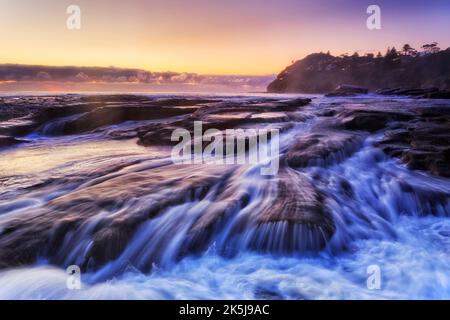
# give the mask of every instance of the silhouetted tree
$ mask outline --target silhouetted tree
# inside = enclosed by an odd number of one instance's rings
[[[395,47],[392,47],[391,52],[390,50],[390,54],[391,56],[396,58],[397,56],[398,58],[398,53]]]
[[[422,48],[425,54],[432,54],[436,53],[440,51],[440,48],[436,45],[438,44],[437,42],[433,42],[429,44],[425,44],[420,48]]]
[[[400,59],[398,57],[398,53],[395,47],[391,47],[393,48],[389,48],[384,58],[385,63],[390,66],[393,66],[399,63],[400,63]]]
[[[391,47],[393,48],[388,48],[387,52],[385,56],[386,60],[393,60],[398,57],[398,53],[395,47]]]
[[[386,58],[388,56],[391,50],[391,49],[389,46],[386,51],[385,56]]]
[[[416,50],[409,45],[410,44],[405,44],[402,48],[402,50],[403,54],[409,56],[407,55],[411,55],[412,52]]]

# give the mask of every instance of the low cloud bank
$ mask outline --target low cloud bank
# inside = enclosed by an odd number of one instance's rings
[[[204,88],[227,88],[231,91],[265,91],[266,86],[275,78],[275,75],[262,76],[230,75],[201,75],[193,73],[159,72],[151,72],[139,69],[130,69],[110,67],[75,67],[71,66],[63,67],[43,66],[8,64],[0,64],[0,84],[12,86],[20,86],[26,83],[38,86],[36,82],[43,83],[47,82],[58,83],[63,87],[68,87],[69,82],[74,87],[84,87],[88,84],[98,87],[110,84],[113,87],[134,84],[138,87],[189,88],[200,91]]]

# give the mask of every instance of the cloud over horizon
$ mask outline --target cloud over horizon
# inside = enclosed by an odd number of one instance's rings
[[[275,75],[260,76],[246,75],[202,75],[194,73],[162,72],[152,72],[140,69],[134,69],[110,67],[87,67],[65,66],[51,66],[8,64],[0,64],[0,83],[7,84],[33,82],[31,83],[54,82],[64,84],[97,84],[153,85],[165,87],[170,86],[207,87],[221,87],[228,88],[232,91],[241,91],[264,90],[268,83],[274,79]]]

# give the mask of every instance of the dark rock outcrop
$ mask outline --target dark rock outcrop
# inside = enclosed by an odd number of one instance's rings
[[[282,131],[290,127],[289,123],[285,123],[292,120],[300,121],[305,119],[294,112],[302,107],[310,103],[311,99],[297,98],[291,100],[271,102],[239,103],[217,103],[199,108],[187,117],[183,119],[162,124],[158,123],[154,123],[140,127],[137,134],[140,145],[173,145],[178,142],[171,141],[171,134],[175,129],[180,128],[188,130],[193,137],[193,129],[194,121],[202,121],[202,127],[203,131],[211,129],[223,130],[237,128],[252,124],[254,128],[257,124],[270,123],[283,123],[281,130]]]
[[[351,130],[358,130],[363,131],[374,132],[382,129],[386,127],[388,123],[392,121],[410,120],[414,117],[406,112],[382,111],[377,111],[367,110],[361,109],[363,110],[347,110],[340,113],[338,117],[342,119],[342,124],[344,128]]]
[[[322,249],[333,235],[336,228],[330,213],[323,204],[323,196],[307,178],[287,167],[283,167],[277,176],[269,180],[265,189],[263,198],[269,200],[262,203],[260,207],[234,221],[232,228],[229,232],[224,254],[231,255],[238,253],[235,248],[242,247],[257,251],[276,253],[291,253],[310,251],[316,251]],[[190,232],[192,239],[197,239],[197,242],[209,243],[205,235],[211,235],[218,231],[222,225],[230,222],[234,213],[248,205],[250,198],[249,193],[239,194],[236,198],[236,193],[233,187],[224,191],[214,204],[191,228]],[[233,241],[239,241],[233,249]]]
[[[191,253],[202,252],[212,245],[215,236],[227,226],[226,222],[235,217],[235,213],[249,204],[249,194],[239,192],[239,170],[234,166],[216,166],[212,167],[182,166],[166,164],[152,169],[122,175],[113,173],[49,202],[41,207],[30,210],[3,224],[0,233],[0,268],[13,267],[32,264],[40,257],[44,257],[56,265],[78,264],[85,270],[94,270],[122,255],[130,244],[139,227],[155,218],[164,216],[171,207],[192,201],[200,201],[206,197],[216,195],[212,204],[197,219],[182,221],[174,220],[180,230],[172,229],[173,234],[158,230],[155,236],[151,233],[146,234],[150,243],[144,242],[133,247],[137,254],[128,257],[124,264],[132,263],[141,270],[149,271],[154,263],[160,263],[162,258],[169,250],[173,251],[173,258],[177,259]],[[229,233],[229,238],[224,246],[218,249],[225,255],[232,254],[244,246],[252,250],[277,253],[290,253],[319,250],[324,247],[336,230],[331,215],[323,204],[323,195],[304,177],[288,168],[284,168],[279,176],[271,179],[263,190],[265,199],[272,199],[257,210],[249,211],[247,215],[240,216]],[[179,247],[169,248],[174,233],[184,238]],[[81,242],[77,235],[82,235],[90,241]],[[239,241],[234,247],[232,241]],[[139,258],[145,254],[146,260]],[[187,227],[187,232],[181,231]]]
[[[430,93],[428,93],[423,96],[423,98],[436,99],[450,99],[450,90],[439,90],[441,91]]]
[[[13,145],[19,142],[19,141],[15,139],[16,138],[10,136],[6,136],[0,135],[0,147],[4,147]]]
[[[349,156],[361,146],[363,135],[355,133],[342,131],[333,131],[324,129],[319,133],[298,137],[296,142],[289,147],[286,157],[288,165],[294,168],[312,166],[323,166],[338,163]]]
[[[66,95],[61,96],[26,97],[16,98],[0,98],[0,135],[19,136],[27,134],[52,121],[58,122],[58,134],[74,134],[88,132],[104,126],[117,124],[128,121],[148,120],[165,118],[194,113],[200,105],[219,101],[212,99],[198,99],[174,98],[158,99],[135,95],[111,95],[89,96]],[[69,119],[66,118],[75,115],[80,115]]]
[[[119,256],[140,224],[162,213],[164,209],[190,199],[194,196],[200,197],[206,193],[213,184],[218,182],[228,170],[233,170],[232,165],[224,168],[216,167],[208,173],[201,172],[194,167],[172,166],[168,169],[163,166],[127,175],[113,176],[51,201],[40,209],[32,210],[3,225],[0,234],[0,268],[32,264],[40,255],[49,258],[52,263],[61,264],[71,259],[84,259],[76,261],[84,268],[96,267]],[[145,198],[145,205],[136,207],[132,210],[124,210],[112,217],[105,216],[86,229],[87,222],[101,212],[113,211],[122,207],[140,197]],[[89,231],[93,244],[83,248],[88,252],[80,253],[78,240],[70,235]]]
[[[352,96],[362,94],[367,94],[369,91],[369,89],[364,87],[357,86],[351,85],[339,85],[333,92],[326,94],[327,97],[346,96]]]
[[[433,88],[412,88],[414,89],[399,88],[389,89],[391,88],[380,89],[375,92],[382,95],[388,95],[407,96],[420,98],[437,99],[450,99],[450,90],[441,90],[435,87]]]
[[[8,110],[1,120],[0,127],[6,134],[0,137],[0,146],[12,145],[20,140],[10,133],[22,133],[57,122],[63,126],[62,134],[89,132],[102,133],[101,139],[136,139],[144,146],[158,146],[140,155],[110,157],[106,162],[91,159],[87,167],[77,164],[78,171],[57,167],[63,174],[43,173],[44,178],[31,179],[27,186],[17,177],[20,191],[0,192],[2,214],[7,213],[0,227],[0,269],[33,264],[41,257],[58,266],[79,265],[85,270],[97,270],[108,264],[107,269],[134,267],[145,272],[151,270],[153,265],[212,250],[225,256],[233,256],[245,249],[276,254],[295,254],[331,248],[335,239],[341,239],[340,225],[350,225],[352,220],[345,216],[345,211],[351,212],[374,227],[381,220],[365,218],[358,201],[358,184],[327,167],[344,161],[376,137],[384,136],[377,146],[387,154],[399,158],[412,169],[426,170],[438,176],[450,176],[449,144],[450,108],[444,102],[418,101],[422,107],[412,106],[409,100],[375,98],[332,100],[309,106],[310,99],[273,99],[255,98],[218,101],[214,99],[156,99],[139,96],[113,96],[23,98],[17,101],[5,99],[0,107]],[[280,169],[277,175],[255,179],[253,168],[246,165],[174,165],[170,158],[171,133],[178,128],[187,129],[192,135],[194,121],[202,121],[203,129],[260,128],[294,129],[282,138]],[[400,175],[394,179],[422,206],[424,214],[444,212],[448,194],[408,185]],[[27,202],[32,198],[40,200],[37,206],[17,203],[16,199]],[[374,200],[372,211],[384,213],[384,209]],[[338,196],[349,202],[348,208],[340,202],[333,205]],[[8,171],[0,182],[4,187],[10,178]],[[359,238],[357,230],[350,228],[349,237]],[[434,208],[428,205],[429,198],[437,199]],[[385,160],[379,150],[375,150],[377,159]],[[24,114],[21,109],[30,106],[30,114]],[[8,214],[17,208],[21,214]],[[399,212],[405,212],[399,200]]]
[[[63,129],[64,134],[73,134],[77,133],[88,132],[100,127],[117,124],[127,121],[137,121],[157,119],[192,113],[197,109],[193,108],[182,108],[168,107],[146,106],[142,107],[126,106],[115,106],[113,107],[104,107],[98,108],[72,121],[65,123]]]
[[[426,170],[436,175],[450,177],[450,108],[444,107],[426,107],[414,109],[416,116],[413,121],[401,121],[396,123],[396,129],[386,131],[380,145],[387,154],[398,157],[412,169]]]
[[[346,84],[366,87],[373,91],[382,88],[428,88],[435,87],[441,90],[450,90],[450,50],[445,50],[437,53],[422,55],[414,57],[408,56],[373,57],[369,56],[342,56],[336,57],[329,54],[315,53],[295,62],[282,71],[273,82],[269,84],[267,91],[275,93],[325,93],[330,92],[340,84]],[[432,93],[430,98],[436,94]]]

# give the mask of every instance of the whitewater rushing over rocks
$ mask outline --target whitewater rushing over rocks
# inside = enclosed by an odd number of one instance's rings
[[[450,169],[450,102],[368,95],[351,97],[302,97],[290,95],[193,96],[143,95],[56,96],[0,97],[0,298],[96,299],[219,299],[440,298],[450,298]],[[171,134],[177,127],[193,131],[194,121],[202,121],[204,129],[279,129],[279,171],[271,176],[260,175],[262,164],[174,164],[171,160]],[[82,290],[67,290],[66,267],[78,265],[82,273]],[[380,290],[369,290],[366,284],[369,265],[379,265],[382,282]]]

